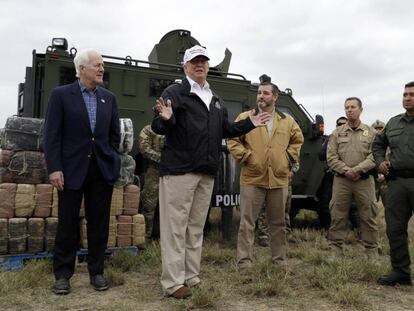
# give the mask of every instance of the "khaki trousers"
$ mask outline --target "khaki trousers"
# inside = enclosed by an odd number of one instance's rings
[[[160,219],[160,235],[162,268],[161,283],[163,290],[166,295],[170,295],[184,285],[192,286],[200,282],[199,277],[201,256],[203,237],[203,229],[208,211],[214,184],[214,178],[208,175],[188,173],[189,174],[173,176],[175,175],[164,176],[160,178],[159,190]]]
[[[374,180],[372,176],[364,180],[352,181],[347,178],[334,176],[332,198],[330,202],[331,224],[328,236],[331,244],[341,249],[348,231],[347,227],[352,197],[354,197],[360,218],[361,228],[361,240],[366,249],[377,249],[378,230],[377,225],[378,206],[376,204]]]
[[[248,261],[253,261],[253,251],[255,223],[261,208],[266,200],[266,215],[268,222],[272,260],[277,261],[282,261],[286,259],[286,254],[287,250],[286,243],[285,209],[288,191],[288,188],[268,189],[252,186],[241,186],[241,200],[240,204],[241,214],[240,225],[238,234],[237,249],[237,262],[240,263]]]

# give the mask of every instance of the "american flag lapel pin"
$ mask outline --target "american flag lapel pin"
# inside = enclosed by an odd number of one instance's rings
[[[100,102],[105,103],[105,100],[103,99],[100,100],[102,101]]]

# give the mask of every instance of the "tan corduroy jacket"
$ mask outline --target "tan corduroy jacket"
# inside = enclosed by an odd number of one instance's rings
[[[274,116],[272,133],[269,136],[266,126],[256,128],[244,135],[237,138],[227,140],[227,146],[234,158],[240,162],[241,166],[240,184],[261,187],[268,189],[288,187],[288,175],[291,168],[292,164],[299,161],[300,148],[304,140],[302,133],[299,127],[292,117],[286,114],[276,112]],[[244,112],[237,117],[236,121],[244,119],[249,116],[249,112]]]

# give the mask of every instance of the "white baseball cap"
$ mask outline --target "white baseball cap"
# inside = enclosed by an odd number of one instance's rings
[[[208,54],[206,48],[203,47],[198,45],[196,45],[186,50],[183,58],[183,62],[184,64],[190,61],[196,57],[199,56],[203,56],[209,60]]]

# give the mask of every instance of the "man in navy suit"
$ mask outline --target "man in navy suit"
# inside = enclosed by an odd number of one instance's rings
[[[110,209],[113,186],[119,175],[120,169],[120,158],[117,151],[120,140],[118,112],[115,95],[100,86],[103,82],[104,68],[103,59],[99,53],[93,50],[85,50],[77,54],[74,59],[77,79],[74,83],[55,88],[52,92],[48,103],[45,121],[44,136],[44,151],[50,182],[58,191],[59,204],[58,211],[58,226],[55,242],[53,267],[56,281],[52,290],[57,294],[67,294],[70,290],[69,280],[73,274],[74,270],[79,233],[79,212],[83,196],[85,201],[85,215],[87,222],[88,254],[88,268],[91,286],[100,291],[108,289],[109,285],[103,275],[104,265],[104,253],[107,245],[109,226]]]

